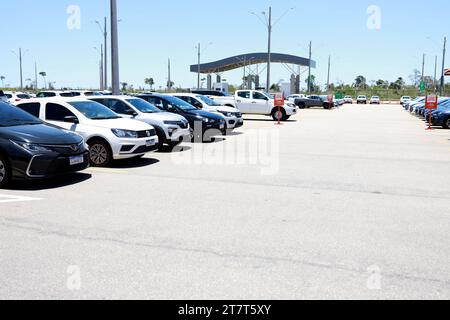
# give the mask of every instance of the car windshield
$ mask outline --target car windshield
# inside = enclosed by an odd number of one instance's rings
[[[23,125],[33,125],[42,124],[43,122],[39,119],[24,111],[16,107],[9,104],[0,103],[0,127],[18,126]]]
[[[96,102],[92,101],[78,101],[76,102],[69,102],[70,106],[71,105],[86,117],[89,119],[96,120],[117,119],[121,117],[106,107]]]
[[[262,94],[266,95],[269,99],[274,100],[275,99],[274,95],[270,94],[272,93],[265,92]]]
[[[127,99],[126,101],[132,105],[141,112],[144,113],[157,113],[161,112],[159,109],[146,101],[142,99]]]
[[[217,102],[205,96],[201,95],[197,96],[197,98],[198,98],[204,102],[209,106],[219,106],[221,105]]]
[[[169,96],[165,96],[165,98],[170,104],[183,110],[184,111],[191,111],[198,110],[198,109],[181,99],[175,97]]]

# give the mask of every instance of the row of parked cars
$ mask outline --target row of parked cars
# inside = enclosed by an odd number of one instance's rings
[[[434,110],[426,108],[426,98],[420,96],[415,99],[407,101],[402,103],[403,108],[407,111],[414,115],[423,119],[428,122],[430,121],[433,126],[437,126],[442,127],[445,129],[450,129],[450,97],[440,97],[438,100],[438,107]]]
[[[264,92],[250,91],[248,104],[243,105],[242,93],[238,93],[239,101],[233,101],[229,96],[230,106],[219,102],[220,97],[212,94],[208,96],[197,93],[164,94],[154,93],[145,93],[134,95],[105,95],[99,92],[81,91],[47,91],[38,93],[35,97],[22,97],[12,100],[0,91],[0,139],[0,187],[4,186],[14,179],[42,179],[56,174],[80,171],[90,166],[104,167],[119,159],[139,158],[150,152],[165,148],[172,148],[182,142],[201,142],[210,141],[214,136],[225,135],[244,125],[243,113],[267,115],[277,119],[286,120],[296,112],[296,106],[288,102],[281,108],[274,107],[273,96]],[[243,112],[238,107],[242,106]]]

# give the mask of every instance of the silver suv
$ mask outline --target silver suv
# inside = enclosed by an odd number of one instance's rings
[[[89,97],[85,97],[89,100],[95,101],[104,105],[121,116],[126,118],[130,118],[144,122],[154,127],[159,139],[159,150],[165,145],[173,147],[184,141],[190,141],[191,137],[191,129],[187,120],[182,116],[167,112],[163,112],[158,108],[144,100],[136,97],[128,96],[93,96]]]

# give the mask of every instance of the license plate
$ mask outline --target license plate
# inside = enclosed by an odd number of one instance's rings
[[[70,162],[70,165],[75,165],[84,163],[84,158],[81,154],[81,156],[74,156],[69,158]]]
[[[146,141],[146,146],[149,147],[155,145],[155,140],[153,139],[149,140]]]

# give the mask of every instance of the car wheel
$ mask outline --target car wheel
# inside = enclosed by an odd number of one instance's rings
[[[112,160],[112,153],[110,147],[106,142],[99,140],[94,140],[89,143],[89,158],[92,165],[96,167],[104,167],[108,165]]]
[[[446,119],[444,122],[444,127],[443,125],[444,129],[450,129],[450,118]]]
[[[272,113],[272,119],[273,117],[274,121],[278,121],[279,119],[283,121],[285,120],[282,120],[286,117],[286,113],[284,109],[280,109],[280,111],[277,110],[279,109],[274,109]]]
[[[8,162],[6,158],[2,155],[0,155],[0,188],[4,187],[5,186],[10,182],[11,176],[11,170]]]
[[[306,109],[306,107],[305,103],[301,103],[297,106],[301,109]]]

